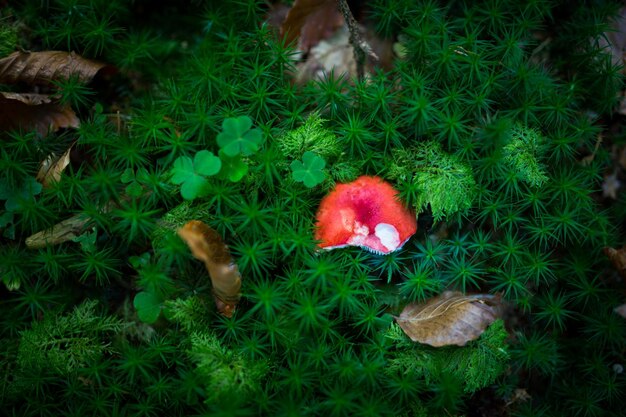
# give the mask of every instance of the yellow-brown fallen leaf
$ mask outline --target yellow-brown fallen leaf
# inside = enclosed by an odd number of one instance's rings
[[[501,315],[501,301],[499,296],[483,294],[471,295],[465,295],[459,292],[447,291],[421,304],[410,304],[406,306],[396,321],[405,333],[414,341],[437,347],[448,345],[454,345],[463,346],[469,341],[477,339],[491,323]]]
[[[604,248],[604,252],[612,263],[616,269],[623,278],[626,278],[626,245],[619,249],[607,247]]]
[[[199,220],[191,220],[181,228],[177,230],[178,235],[186,242],[195,258],[204,262],[212,282],[214,295],[218,311],[224,316],[231,317],[240,298],[241,278],[237,265],[233,261],[228,248],[224,243],[221,237],[214,229]]]
[[[48,155],[41,165],[36,178],[44,187],[50,186],[50,183],[59,181],[61,177],[61,174],[65,168],[70,164],[70,154],[73,144],[59,157],[54,154]]]
[[[80,121],[72,109],[68,106],[63,106],[52,102],[51,98],[47,95],[33,94],[23,94],[2,92],[0,95],[0,131],[7,131],[21,129],[24,131],[35,131],[43,136],[62,128],[78,128],[80,125]]]
[[[78,77],[79,81],[85,83],[91,80],[106,64],[84,58],[73,52],[55,51],[29,52],[18,51],[0,60],[0,83],[14,83],[21,82],[29,84],[48,84],[53,80],[65,80],[73,76]]]

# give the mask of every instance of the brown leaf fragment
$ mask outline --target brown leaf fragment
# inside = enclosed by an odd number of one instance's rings
[[[454,345],[463,346],[469,341],[477,339],[491,323],[501,315],[501,301],[499,296],[485,294],[465,295],[459,292],[447,291],[438,296],[430,299],[423,303],[407,305],[396,320],[398,324],[407,335],[414,341],[437,347],[448,345]]]
[[[212,282],[214,295],[218,312],[227,317],[231,317],[240,298],[241,278],[237,265],[233,261],[228,248],[224,243],[220,235],[214,229],[199,220],[191,220],[176,232],[186,242],[195,258],[204,262]]]
[[[623,278],[626,278],[626,245],[621,248],[617,249],[606,247],[603,249],[605,254],[609,259],[612,263],[615,268]]]
[[[92,224],[93,219],[82,214],[77,214],[55,225],[51,228],[38,232],[28,237],[25,241],[27,248],[32,249],[37,249],[52,245],[60,244],[72,240],[80,235],[87,230],[89,225]],[[111,200],[99,209],[101,214],[108,213],[117,207],[117,203]],[[122,196],[121,201],[128,201],[128,196]]]
[[[107,65],[103,63],[83,58],[73,52],[56,51],[28,52],[17,51],[4,58],[0,59],[0,83],[16,83],[21,82],[29,84],[49,84],[54,80],[66,80],[73,76],[77,76],[80,82],[87,83],[102,69]]]
[[[62,172],[70,164],[70,154],[73,144],[67,149],[67,151],[60,156],[53,154],[48,155],[44,161],[42,162],[36,178],[44,187],[48,187],[52,182],[56,182],[60,180]]]
[[[72,109],[68,106],[63,106],[59,104],[53,103],[49,96],[37,94],[23,94],[0,92],[0,131],[7,131],[21,129],[24,131],[35,131],[42,136],[46,136],[49,132],[53,132],[63,128],[78,128],[80,125],[80,121]]]
[[[25,243],[29,249],[38,249],[43,248],[49,245],[54,245],[70,241],[79,236],[86,230],[87,226],[91,221],[90,218],[80,214],[69,218],[57,224],[50,229],[47,229],[36,233],[26,238]]]
[[[623,304],[619,306],[615,308],[614,307],[614,311],[621,316],[626,319],[626,304]]]
[[[287,42],[290,43],[294,41],[299,37],[298,48],[302,50],[307,51],[321,40],[327,38],[333,34],[335,30],[344,24],[344,18],[339,10],[335,0],[296,0],[288,13],[281,27],[281,35],[286,37]]]

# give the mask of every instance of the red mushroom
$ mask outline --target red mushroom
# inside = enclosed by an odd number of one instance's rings
[[[350,183],[337,185],[335,189],[322,200],[316,216],[317,220],[315,238],[320,241],[319,246],[325,249],[331,249],[349,246],[358,246],[379,254],[387,254],[401,248],[406,241],[417,231],[417,224],[415,215],[405,208],[397,197],[397,191],[388,183],[378,177],[362,176]]]

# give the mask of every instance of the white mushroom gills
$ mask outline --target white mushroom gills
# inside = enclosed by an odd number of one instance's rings
[[[393,225],[386,223],[380,223],[375,226],[375,236],[377,236],[380,241],[382,245],[390,251],[396,250],[401,244],[398,230]]]

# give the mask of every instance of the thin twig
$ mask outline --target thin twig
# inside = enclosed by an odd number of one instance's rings
[[[354,18],[350,10],[346,0],[337,0],[339,8],[349,29],[350,35],[350,43],[354,50],[354,54],[357,67],[357,74],[358,80],[362,80],[364,76],[364,66],[366,58],[369,54],[371,56],[376,60],[380,60],[366,41],[362,39],[359,31],[358,24]]]

